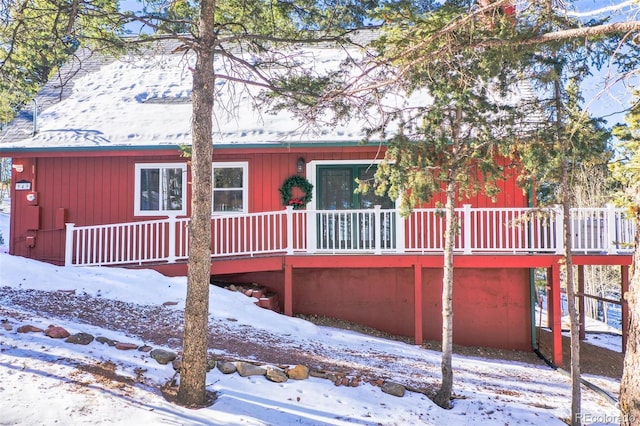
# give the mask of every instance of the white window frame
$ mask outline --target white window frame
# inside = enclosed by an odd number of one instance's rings
[[[212,216],[245,214],[248,213],[249,192],[248,183],[248,173],[249,165],[247,161],[242,162],[212,162]],[[215,203],[215,196],[216,188],[214,187],[215,183],[215,173],[216,169],[221,169],[223,168],[241,168],[243,173],[242,180],[242,188],[225,188],[220,190],[242,190],[242,211],[224,211],[226,212],[213,211]]]
[[[186,163],[135,163],[134,206],[134,216],[171,216],[186,215],[187,199],[187,168]],[[141,207],[141,198],[140,198],[141,186],[140,171],[144,169],[177,169],[182,169],[182,210],[142,210]]]
[[[369,165],[373,164],[377,166],[383,161],[379,159],[368,159],[366,160],[313,160],[308,162],[306,166],[306,175],[309,181],[313,185],[312,196],[312,200],[315,208],[318,197],[317,190],[318,192],[317,171],[318,166],[339,166],[343,165],[347,166],[354,165]],[[401,197],[400,193],[394,204],[395,208],[399,208]]]

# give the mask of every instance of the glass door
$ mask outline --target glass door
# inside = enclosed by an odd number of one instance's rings
[[[326,212],[318,213],[318,245],[319,249],[341,250],[374,249],[376,240],[375,229],[376,220],[381,220],[381,235],[383,247],[391,248],[393,233],[391,219],[393,215],[381,213],[380,218],[376,218],[375,213],[367,209],[373,209],[375,205],[380,205],[384,209],[394,208],[394,203],[386,196],[377,196],[372,191],[365,194],[355,193],[357,186],[356,178],[363,180],[372,179],[376,169],[374,165],[359,165],[319,166],[317,170],[317,180],[318,190],[317,209]]]

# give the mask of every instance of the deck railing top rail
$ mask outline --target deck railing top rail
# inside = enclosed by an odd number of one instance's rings
[[[407,217],[402,217],[397,209],[382,209],[378,206],[372,209],[332,210],[294,210],[290,207],[279,211],[244,214],[217,215],[212,217],[212,257],[250,256],[268,254],[326,253],[331,254],[344,253],[371,254],[398,253],[426,254],[442,252],[444,247],[444,215],[442,209],[416,209]],[[562,208],[474,208],[468,205],[456,209],[457,230],[454,250],[460,254],[499,253],[524,254],[563,254],[567,244],[574,253],[605,254],[626,254],[632,251],[636,224],[622,210],[609,205],[603,208],[575,208],[570,211],[571,240],[564,242]],[[115,265],[172,262],[188,259],[189,218],[169,217],[165,219],[103,225],[79,226],[69,223],[66,230],[65,265]]]

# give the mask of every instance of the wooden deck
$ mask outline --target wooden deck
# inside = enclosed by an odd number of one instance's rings
[[[413,310],[413,334],[416,345],[422,343],[435,312],[425,312],[425,302],[434,297],[433,288],[429,287],[443,264],[443,216],[438,209],[417,209],[407,218],[401,217],[398,211],[381,209],[328,211],[306,210],[295,211],[289,208],[281,211],[212,217],[212,276],[275,274],[285,315],[293,315],[295,296],[309,290],[294,284],[294,275],[301,285],[325,271],[352,271],[368,269],[393,271],[403,279],[405,308]],[[455,243],[454,268],[475,275],[481,271],[520,270],[543,268],[547,270],[548,322],[552,331],[553,349],[552,359],[558,365],[562,364],[561,297],[561,271],[565,246],[571,247],[574,263],[580,270],[586,265],[616,265],[621,267],[622,294],[627,290],[635,231],[634,223],[625,217],[623,210],[611,207],[571,210],[571,241],[563,241],[563,213],[558,209],[534,209],[520,208],[474,209],[467,205],[457,210],[458,232]],[[72,266],[110,265],[153,268],[166,275],[183,276],[187,273],[189,218],[170,217],[158,220],[82,227],[67,223],[65,265]],[[622,303],[623,343],[626,339],[627,305]],[[384,293],[377,293],[377,300],[386,299]],[[578,273],[578,280],[584,279],[584,274]]]

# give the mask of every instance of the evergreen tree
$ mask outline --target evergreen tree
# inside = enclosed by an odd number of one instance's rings
[[[473,19],[467,19],[470,11],[468,2],[449,1],[426,13],[384,10],[382,15],[390,24],[378,44],[384,56],[403,75],[398,86],[411,94],[423,92],[424,105],[410,110],[400,109],[391,114],[402,126],[391,140],[383,162],[379,167],[373,184],[378,194],[388,192],[392,198],[401,196],[401,210],[406,213],[444,192],[445,233],[444,238],[444,266],[442,300],[442,383],[433,400],[443,408],[450,408],[453,389],[452,351],[453,345],[453,295],[455,282],[453,266],[453,252],[456,233],[459,228],[454,209],[458,199],[482,190],[490,196],[497,193],[496,180],[504,178],[504,171],[497,160],[506,155],[517,138],[527,138],[527,129],[521,123],[523,117],[530,112],[530,98],[513,99],[520,83],[511,61],[511,54],[507,49],[463,48],[450,55],[447,46],[460,46],[477,37],[506,37],[512,35],[514,28],[509,17],[492,8],[487,15],[480,9],[472,9]],[[443,36],[443,28],[462,20],[468,21]]]
[[[117,50],[121,44],[116,35],[122,31],[123,19],[117,12],[118,1],[114,0],[75,0],[62,2],[55,0],[3,0],[3,12],[0,16],[0,127],[10,121],[18,110],[34,96],[40,87],[50,79],[60,65],[69,60],[80,44],[97,49]]]
[[[390,144],[386,162],[380,167],[374,184],[380,193],[388,191],[391,196],[402,194],[402,207],[405,212],[443,191],[446,195],[445,275],[443,281],[443,382],[435,401],[446,408],[450,403],[452,378],[451,365],[452,294],[453,284],[452,240],[456,225],[452,214],[455,194],[478,190],[483,184],[490,195],[492,180],[501,173],[494,160],[509,146],[517,161],[525,167],[524,179],[534,174],[550,189],[559,188],[567,216],[571,205],[569,195],[570,173],[574,164],[606,158],[607,133],[598,121],[590,118],[578,108],[579,94],[576,83],[588,75],[590,66],[600,66],[606,60],[624,70],[637,60],[637,50],[619,49],[631,45],[627,32],[640,28],[639,22],[611,23],[604,21],[583,22],[566,14],[565,3],[548,0],[523,4],[515,17],[512,2],[503,0],[467,1],[432,2],[428,8],[384,8],[378,16],[386,23],[387,30],[381,41],[383,56],[397,71],[387,82],[388,86],[400,85],[411,92],[424,88],[434,100],[422,110],[402,111],[396,115],[418,117],[423,121],[414,127],[402,126]],[[507,83],[522,80],[535,84],[536,99],[527,109],[524,105],[504,107],[487,95],[490,84],[503,90]],[[577,336],[578,324],[572,298],[572,381],[573,387],[572,424],[579,424],[580,394],[579,349]],[[573,296],[571,253],[565,252],[570,287]],[[570,221],[565,218],[564,238],[568,241]],[[479,175],[466,173],[472,163],[478,167]],[[383,83],[375,85],[378,92]]]
[[[628,335],[620,393],[621,426],[631,426],[636,424],[640,418],[640,276],[640,94],[636,92],[635,103],[627,115],[626,120],[627,124],[617,126],[614,130],[614,134],[620,139],[621,143],[618,150],[618,161],[612,164],[612,169],[621,186],[622,190],[618,194],[620,204],[628,206],[630,215],[635,219],[635,248],[633,258],[633,269],[629,285],[629,290],[625,296],[629,309],[629,322]]]

